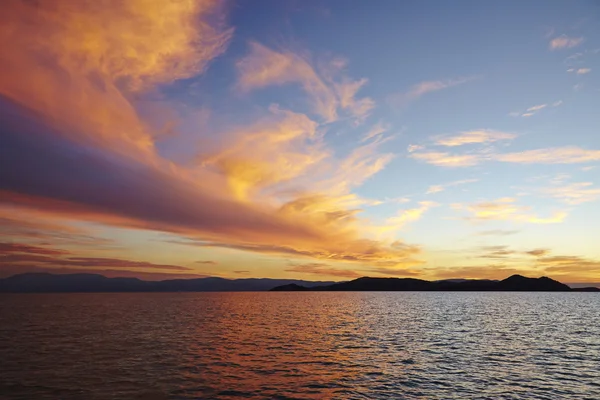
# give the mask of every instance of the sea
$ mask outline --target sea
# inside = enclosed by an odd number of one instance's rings
[[[600,399],[600,295],[596,293],[432,292],[248,292],[230,293],[17,294],[0,296],[0,399],[383,399]]]

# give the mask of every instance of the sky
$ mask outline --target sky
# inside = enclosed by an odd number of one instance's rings
[[[0,11],[0,277],[26,272],[87,272],[152,280],[212,276],[231,278],[267,277],[315,280],[347,280],[362,276],[416,277],[426,279],[469,278],[501,279],[514,274],[551,277],[566,283],[600,283],[600,3],[593,1],[321,1],[116,0],[96,1],[41,1],[5,0]]]

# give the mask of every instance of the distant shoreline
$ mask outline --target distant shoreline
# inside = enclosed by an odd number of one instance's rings
[[[503,280],[489,280],[457,279],[432,281],[410,278],[378,278],[364,277],[349,281],[341,282],[259,278],[229,279],[212,277],[191,279],[177,279],[158,281],[146,281],[135,278],[110,278],[97,274],[73,274],[23,273],[0,280],[0,293],[174,293],[197,292],[257,292],[344,291],[369,291],[456,292],[504,292],[508,291],[531,292],[600,292],[600,288],[594,287],[571,288],[567,285],[547,277],[529,278],[519,275],[514,275]]]

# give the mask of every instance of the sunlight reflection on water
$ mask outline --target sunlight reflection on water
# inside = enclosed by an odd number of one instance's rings
[[[370,398],[479,399],[483,398],[600,399],[600,296],[593,293],[428,293],[408,292],[386,293],[198,293],[3,295],[0,302],[0,399],[98,399],[167,398],[171,399],[251,397],[258,398],[330,398],[351,399]]]

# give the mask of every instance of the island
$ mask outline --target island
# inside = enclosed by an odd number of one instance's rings
[[[600,288],[592,287],[572,288],[567,285],[547,277],[531,278],[520,275],[513,275],[503,280],[489,280],[461,279],[430,281],[411,278],[385,278],[363,277],[351,281],[308,287],[296,284],[288,284],[272,288],[271,291],[277,292],[290,291],[520,291],[543,292],[600,292]]]

